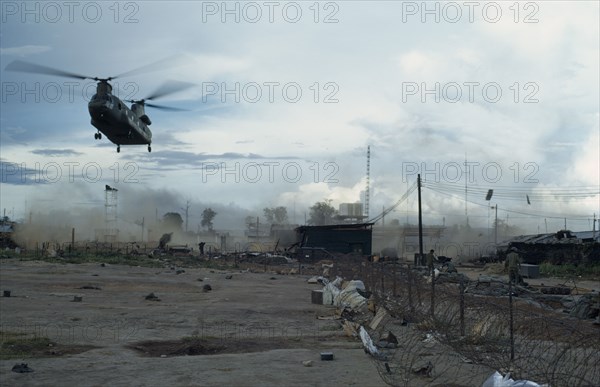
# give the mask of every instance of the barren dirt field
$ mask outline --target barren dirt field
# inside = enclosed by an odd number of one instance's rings
[[[0,360],[0,385],[5,386],[93,386],[97,385],[138,386],[196,385],[201,386],[303,386],[309,385],[346,386],[384,386],[375,367],[363,350],[359,339],[345,337],[337,321],[317,319],[317,316],[333,316],[333,307],[311,304],[311,290],[322,286],[307,284],[307,276],[200,269],[186,269],[177,275],[177,270],[94,264],[57,264],[3,258],[0,262],[1,291],[9,290],[11,294],[0,298],[0,329],[3,341],[13,337],[47,338],[51,341],[36,349],[23,348],[24,356]],[[34,372],[22,373],[11,372],[12,366],[25,362]],[[334,361],[321,361],[320,352],[333,352]],[[211,291],[203,291],[204,285],[210,285]],[[152,292],[156,299],[145,299]],[[311,359],[312,366],[303,365]]]
[[[380,334],[393,330],[400,342],[387,368],[367,355],[359,338],[346,335],[341,320],[334,320],[335,307],[311,303],[311,291],[323,286],[306,282],[310,275],[291,275],[277,274],[283,267],[271,266],[265,274],[262,264],[257,272],[235,269],[226,270],[178,267],[163,262],[160,268],[94,263],[72,264],[12,259],[0,259],[0,386],[166,386],[385,386],[381,374],[395,385],[418,386],[481,386],[495,370],[463,357],[446,346],[431,340],[423,330],[402,327],[402,317],[387,322]],[[580,292],[598,291],[598,282],[578,280],[576,286]],[[565,280],[546,278],[528,280],[533,285],[561,285]],[[473,280],[487,272],[482,268],[458,268]],[[428,361],[435,363],[434,374],[417,369]],[[13,366],[26,364],[32,372],[13,372]],[[333,353],[333,361],[321,360],[321,353]]]

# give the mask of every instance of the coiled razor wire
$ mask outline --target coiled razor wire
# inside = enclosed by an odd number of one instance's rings
[[[464,386],[481,385],[496,369],[504,374],[509,373],[513,379],[528,380],[552,386],[600,386],[600,328],[589,320],[581,320],[558,313],[528,298],[512,297],[512,325],[510,320],[511,304],[506,291],[501,288],[496,295],[480,295],[462,291],[459,283],[436,283],[434,297],[432,298],[431,278],[405,266],[346,259],[343,263],[337,262],[336,273],[346,279],[361,279],[372,293],[378,307],[384,307],[392,318],[383,321],[373,333],[375,342],[391,331],[399,343],[393,348],[381,349],[379,355],[371,357],[383,381],[391,386],[421,386],[425,385]],[[491,287],[487,293],[495,294]]]

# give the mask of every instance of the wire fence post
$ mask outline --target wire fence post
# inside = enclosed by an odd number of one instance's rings
[[[381,262],[380,264],[381,282],[382,297],[384,293],[385,295],[385,283],[384,285],[385,278],[384,280],[385,272],[384,267],[385,267],[383,262]]]
[[[414,313],[414,308],[412,292],[412,271],[410,267],[409,265],[407,273],[408,287],[408,292],[409,306],[411,313]]]
[[[376,281],[374,277],[374,263],[372,262],[370,262],[370,278],[369,282],[370,286],[373,290],[374,292],[376,289]]]
[[[431,311],[430,311],[432,319],[434,319],[435,305],[434,307],[435,297],[435,269],[433,265],[431,268]]]
[[[464,295],[465,291],[464,279],[461,275],[460,284],[460,333],[461,337],[465,337],[465,323],[464,319],[465,303]]]
[[[509,274],[509,304],[510,334],[510,352],[511,350],[510,360],[513,361],[514,359],[514,339],[513,318],[513,309],[512,288],[512,280]]]
[[[396,294],[396,261],[394,261],[393,264],[392,270],[393,280],[392,282],[393,284],[392,294],[395,298]]]

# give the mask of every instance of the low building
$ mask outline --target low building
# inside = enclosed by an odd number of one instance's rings
[[[567,230],[562,230],[555,233],[546,234],[526,235],[513,238],[507,241],[501,249],[505,251],[510,247],[516,247],[520,252],[523,262],[529,264],[539,264],[545,262],[556,264],[600,264],[600,232],[596,231],[590,231],[574,232]]]
[[[7,248],[14,249],[18,245],[14,242],[13,237],[14,233],[16,224],[12,222],[5,218],[0,221],[0,248]]]
[[[301,259],[310,260],[332,257],[334,253],[363,255],[370,256],[372,253],[372,229],[373,223],[361,223],[359,224],[343,224],[320,226],[301,226],[296,229],[296,242],[295,246],[296,256]]]

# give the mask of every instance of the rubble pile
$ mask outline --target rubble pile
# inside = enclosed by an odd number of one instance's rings
[[[383,285],[384,276],[370,276],[373,295],[360,280],[344,281],[340,276],[331,281],[324,276],[316,276],[309,279],[309,283],[323,285],[322,290],[313,290],[313,302],[337,307],[333,317],[339,321],[345,335],[361,340],[364,350],[373,360],[385,382],[394,385],[401,380],[430,380],[447,377],[451,371],[449,364],[457,359],[454,365],[477,364],[500,370],[488,378],[485,386],[541,386],[531,380],[510,380],[510,370],[503,368],[513,329],[497,306],[497,298],[506,300],[510,294],[519,305],[514,312],[519,313],[517,335],[521,341],[518,349],[523,356],[530,356],[542,365],[528,363],[517,375],[535,380],[585,380],[595,374],[588,361],[576,363],[586,353],[589,331],[561,331],[564,322],[554,322],[549,311],[580,319],[594,319],[596,324],[600,324],[600,294],[593,292],[581,295],[565,286],[546,287],[510,284],[506,278],[492,275],[482,275],[476,280],[470,280],[463,274],[436,271],[433,279],[436,284],[446,283],[436,293],[440,292],[433,320],[428,319],[430,286],[425,283],[432,280],[429,270],[411,270],[412,273],[398,273],[408,279],[408,284],[414,283],[412,290],[394,285],[394,293],[400,292],[398,297],[393,297],[391,291],[385,292]],[[464,314],[467,320],[461,335],[458,323],[462,313],[457,290],[459,284],[469,296]],[[545,364],[552,364],[558,374],[576,366],[582,368],[566,376],[548,377],[539,369]],[[540,342],[549,331],[567,335],[568,349],[561,340],[544,342],[545,348],[540,349]],[[527,306],[537,309],[535,316],[528,315]],[[410,281],[415,275],[422,274],[418,281]]]
[[[575,317],[579,319],[595,319],[596,323],[600,323],[600,293],[593,292],[578,297],[573,302],[572,308],[568,312],[570,316]]]

